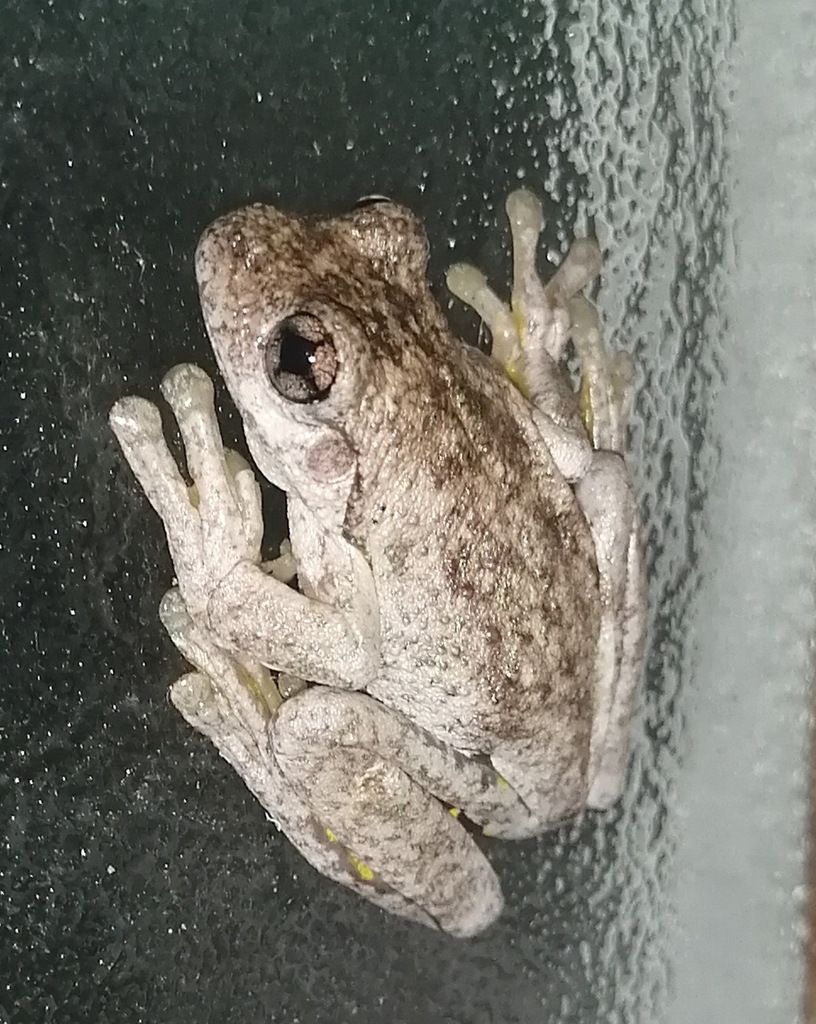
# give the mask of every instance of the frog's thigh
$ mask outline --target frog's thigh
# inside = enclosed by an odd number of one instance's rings
[[[625,780],[631,721],[641,672],[646,624],[645,613],[646,599],[638,523],[636,518],[632,526],[627,553],[627,570],[623,606],[618,625],[621,638],[618,671],[612,694],[608,702],[608,712],[603,736],[598,736],[598,743],[593,752],[593,772],[587,804],[592,808],[603,809],[609,806],[620,796]]]
[[[559,824],[585,808],[588,790],[587,771],[587,746],[589,723],[576,716],[566,716],[556,708],[551,716],[537,720],[535,733],[501,740],[491,754],[492,764],[521,797],[538,820],[537,832]]]
[[[642,570],[639,553],[636,502],[623,459],[616,453],[602,451],[595,454],[591,469],[576,487],[576,495],[588,521],[595,546],[599,570],[602,608],[599,650],[596,668],[596,689],[589,771],[590,788],[587,806],[604,809],[620,795],[624,779],[630,718],[639,675],[643,634],[642,591]]]
[[[369,881],[367,898],[390,909],[394,894],[429,917],[439,928],[458,936],[472,936],[487,927],[501,912],[503,902],[498,880],[490,865],[464,829],[436,798],[414,780],[397,762],[410,763],[410,748],[393,757],[393,722],[386,722],[391,713],[368,695],[316,686],[284,702],[270,727],[272,752],[286,779],[324,825],[328,838],[344,846],[362,878]],[[406,726],[405,743],[408,748],[416,741],[416,733]],[[388,737],[380,742],[381,726]]]

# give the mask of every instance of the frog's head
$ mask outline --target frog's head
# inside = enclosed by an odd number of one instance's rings
[[[410,211],[389,201],[368,201],[344,217],[321,219],[297,218],[265,205],[253,205],[219,218],[206,229],[196,251],[196,268],[205,322],[221,372],[242,417],[250,449],[262,473],[287,492],[295,494],[318,514],[341,523],[362,445],[377,444],[382,433],[370,418],[383,419],[383,403],[397,402],[411,385],[402,362],[419,329],[415,311],[434,307],[425,278],[427,240],[423,227]],[[360,409],[371,408],[369,420],[360,430]]]

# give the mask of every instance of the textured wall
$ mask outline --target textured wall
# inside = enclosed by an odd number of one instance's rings
[[[764,149],[767,103],[748,58],[734,70],[734,12],[726,2],[514,4],[487,11],[466,2],[218,4],[95,1],[50,5],[0,3],[5,62],[0,87],[0,322],[2,357],[0,557],[0,802],[6,825],[0,863],[0,1018],[15,1021],[223,1021],[552,1022],[693,1020],[790,1021],[797,998],[794,887],[801,878],[804,656],[810,621],[804,512],[809,507],[812,379],[799,313],[783,331],[756,289],[776,281],[773,303],[805,301],[794,268],[780,269],[795,185],[773,169],[789,166],[797,135],[780,133],[781,157],[753,182],[751,149],[735,150],[730,91],[738,80],[755,86],[736,106]],[[501,282],[509,274],[502,199],[521,179],[549,195],[546,247],[559,252],[577,226],[595,225],[608,259],[600,299],[614,341],[634,353],[640,390],[632,427],[631,465],[643,493],[652,614],[650,655],[623,807],[525,843],[491,848],[509,900],[502,922],[481,939],[464,944],[389,919],[315,874],[277,833],[215,752],[185,726],[163,696],[182,666],[159,627],[155,609],[171,573],[160,528],[122,462],[104,421],[111,401],[129,390],[152,396],[165,369],[184,358],[213,369],[196,306],[191,257],[197,234],[211,216],[247,199],[269,198],[298,210],[337,210],[372,190],[409,203],[427,220],[435,282],[453,259],[473,258]],[[778,248],[765,250],[751,189],[767,189],[764,221]],[[270,534],[281,534],[281,502],[269,495]],[[801,15],[779,53],[814,29]],[[223,401],[226,434],[240,437],[235,415]],[[455,309],[454,322],[473,339],[476,325]],[[756,935],[745,955],[727,939]],[[736,863],[735,845],[758,854]],[[755,257],[737,259],[734,237]],[[805,71],[791,86],[805,98]]]

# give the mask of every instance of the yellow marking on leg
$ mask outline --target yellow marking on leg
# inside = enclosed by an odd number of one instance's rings
[[[579,402],[579,409],[581,418],[590,440],[592,440],[594,433],[594,416],[592,403],[591,390],[588,374],[582,374],[580,383]]]
[[[241,684],[251,697],[257,708],[265,719],[269,719],[282,703],[282,699],[273,679],[268,670],[261,668],[259,677],[254,676],[238,661],[234,662],[236,673]]]
[[[357,873],[361,880],[368,882],[374,881],[375,875],[374,871],[364,862],[349,850],[344,847],[347,856],[350,863]],[[337,836],[329,827],[324,827],[325,834],[330,843],[340,843]]]
[[[374,871],[353,854],[349,851],[348,856],[351,863],[354,867],[362,880],[369,882],[374,879]]]

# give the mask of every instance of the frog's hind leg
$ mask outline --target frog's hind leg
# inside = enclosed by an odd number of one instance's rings
[[[644,610],[646,602],[644,577],[636,512],[626,550],[626,577],[615,646],[620,660],[605,675],[599,671],[597,695],[590,752],[589,777],[591,781],[587,805],[595,809],[607,809],[621,794],[625,780],[631,720],[641,674],[646,624]]]
[[[479,815],[479,808],[467,807],[468,793],[477,794],[470,802],[478,806],[482,794],[497,816],[509,819],[518,800],[506,784],[497,786],[494,770],[469,759],[432,739],[421,729],[365,694],[315,686],[284,703],[271,727],[271,748],[283,774],[324,827],[324,833],[368,885],[367,898],[384,906],[383,894],[398,896],[429,923],[456,936],[471,936],[485,929],[501,912],[503,901],[498,880],[487,860],[447,804],[461,796],[467,815]],[[450,788],[462,784],[462,794],[451,793]]]
[[[506,203],[506,211],[511,229],[513,248],[513,280],[511,306],[527,359],[528,376],[535,377],[538,362],[545,361],[545,372],[551,372],[551,364],[543,358],[545,353],[555,365],[563,358],[565,346],[570,336],[570,319],[568,303],[599,275],[601,267],[601,254],[596,240],[588,238],[577,238],[545,286],[535,266],[538,241],[544,226],[543,210],[539,198],[525,188],[509,194]]]
[[[581,414],[595,454],[587,472],[575,485],[575,493],[590,526],[596,551],[601,587],[602,617],[597,668],[597,683],[589,768],[590,788],[588,806],[606,808],[619,796],[624,783],[630,721],[640,674],[645,631],[645,588],[639,541],[639,521],[635,495],[623,460],[626,420],[632,399],[632,365],[626,353],[609,354],[603,342],[596,308],[579,294],[569,300],[572,340],[581,362]]]
[[[539,199],[527,189],[521,189],[510,194],[506,202],[506,211],[511,228],[513,247],[513,285],[509,306],[490,288],[483,273],[471,264],[461,263],[449,268],[446,279],[449,291],[475,310],[490,330],[493,341],[491,356],[501,365],[514,384],[536,404],[558,417],[560,407],[571,393],[569,383],[557,367],[571,333],[568,302],[599,274],[601,262],[600,251],[596,242],[587,238],[577,240],[545,287],[535,266],[538,240],[544,225],[543,211]]]
[[[545,287],[536,269],[537,244],[544,224],[541,202],[530,191],[521,189],[508,196],[506,210],[512,233],[514,274],[510,305],[505,304],[489,287],[483,274],[469,264],[456,264],[448,270],[447,283],[451,292],[474,309],[490,329],[493,339],[492,357],[499,362],[510,379],[530,401],[533,419],[561,475],[571,483],[583,476],[592,460],[592,447],[580,417],[572,384],[560,364],[571,330],[569,301],[599,273],[601,251],[592,239],[578,239]]]
[[[306,801],[299,795],[282,772],[269,747],[269,728],[282,702],[269,672],[261,665],[242,662],[220,648],[189,615],[177,589],[165,594],[159,614],[174,643],[197,670],[181,677],[170,689],[170,700],[191,726],[211,740],[224,758],[232,766],[277,826],[317,871],[370,899],[375,885],[360,865],[338,842],[332,841]],[[435,928],[436,922],[420,908],[397,892],[380,885],[375,901],[387,911]]]
[[[576,495],[589,524],[595,546],[599,575],[601,603],[601,624],[596,665],[596,680],[589,767],[590,788],[587,805],[594,808],[605,808],[619,796],[623,786],[630,720],[640,673],[645,626],[643,580],[639,540],[639,526],[635,497],[622,457],[615,452],[596,452],[588,473],[575,487]]]
[[[610,353],[603,341],[597,308],[582,295],[574,295],[568,303],[573,344],[581,365],[581,383],[579,400],[581,417],[594,449],[624,453],[626,423],[633,399],[633,369],[631,357],[625,352]]]
[[[623,459],[626,422],[633,394],[631,358],[625,352],[610,353],[603,340],[597,309],[581,292],[601,271],[601,253],[594,239],[577,239],[547,285],[542,285],[535,266],[535,252],[543,221],[540,204],[529,192],[521,191],[508,197],[507,210],[513,235],[514,263],[513,310],[522,328],[526,371],[531,397],[538,409],[537,424],[563,476],[574,484],[576,496],[588,521],[596,549],[601,587],[602,617],[596,673],[596,689],[588,775],[590,786],[587,805],[596,808],[607,807],[621,794],[626,766],[629,728],[640,671],[645,629],[643,581],[636,500]],[[578,422],[573,414],[574,397],[563,375],[555,371],[570,338],[581,365]]]

